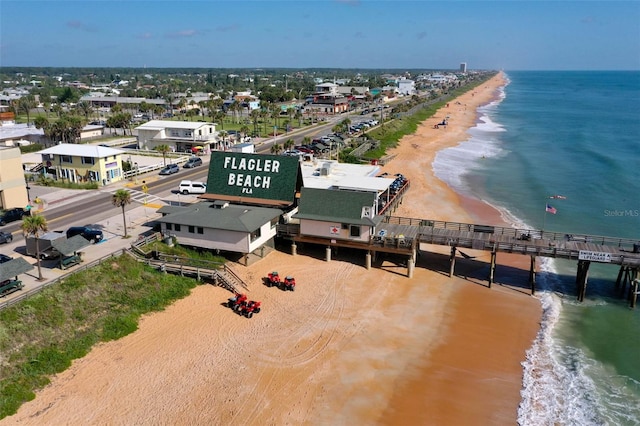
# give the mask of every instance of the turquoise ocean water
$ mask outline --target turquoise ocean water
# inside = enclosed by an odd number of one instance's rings
[[[456,147],[439,152],[434,163],[435,173],[459,192],[485,200],[500,210],[505,218],[516,226],[575,234],[589,234],[640,239],[640,72],[515,72],[505,72],[509,83],[502,89],[500,99],[480,109],[480,119],[469,140]],[[586,300],[582,303],[576,302],[575,281],[577,262],[548,260],[543,262],[537,280],[543,291],[538,293],[544,312],[541,329],[523,364],[524,378],[518,420],[521,425],[640,425],[640,307],[632,311],[613,289],[618,270],[617,266],[591,265]],[[557,209],[557,214],[545,213],[546,203]],[[567,199],[548,199],[554,195],[562,195]]]

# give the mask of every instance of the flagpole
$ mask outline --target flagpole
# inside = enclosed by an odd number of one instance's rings
[[[543,223],[541,231],[542,234],[544,231],[545,226],[546,222],[546,216],[548,211],[547,207],[550,206],[546,200],[545,203],[545,207],[543,219]],[[561,195],[553,195],[551,196],[547,196],[546,199],[562,199],[562,200],[566,199],[566,197]],[[555,213],[555,211],[551,213]]]

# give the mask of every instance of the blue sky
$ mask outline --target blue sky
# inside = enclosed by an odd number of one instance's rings
[[[0,66],[104,67],[186,67],[220,68],[233,67],[272,67],[305,68],[311,67],[425,69],[454,69],[465,61],[470,69],[539,70],[640,70],[640,1],[444,1],[308,0],[274,1],[261,0],[209,1],[144,1],[0,0]]]

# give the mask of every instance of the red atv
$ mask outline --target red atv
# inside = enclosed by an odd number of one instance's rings
[[[286,276],[283,282],[282,283],[282,289],[286,291],[288,290],[293,291],[295,290],[295,284],[296,286],[295,278],[291,276]]]
[[[228,299],[227,306],[236,312],[240,312],[240,308],[247,303],[247,298],[246,294],[242,294],[236,293],[237,294],[233,297]]]
[[[260,306],[261,306],[261,302],[257,301],[248,301],[247,303],[243,304],[238,312],[240,315],[244,315],[245,317],[250,318],[255,314],[259,313],[261,309]]]
[[[278,287],[280,286],[281,282],[279,275],[277,271],[275,271],[268,273],[266,280],[266,285],[269,287],[275,286]]]

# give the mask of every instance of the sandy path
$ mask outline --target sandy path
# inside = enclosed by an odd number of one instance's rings
[[[304,247],[296,258],[278,251],[248,268],[234,268],[251,286],[250,298],[262,300],[264,311],[248,321],[221,305],[230,294],[219,288],[203,285],[162,312],[144,318],[137,332],[118,341],[100,345],[61,374],[31,402],[0,424],[240,424],[492,424],[514,423],[522,374],[519,364],[537,331],[540,309],[538,301],[511,285],[487,287],[481,279],[484,263],[459,260],[454,279],[448,278],[448,250],[421,255],[413,279],[407,279],[406,268],[386,261],[381,268],[364,269],[364,254],[339,251],[329,263],[323,261],[324,250]],[[498,77],[489,84],[457,99],[462,104],[442,111],[401,142],[396,157],[384,170],[403,173],[412,180],[412,188],[396,215],[465,221],[477,217],[498,220],[498,215],[483,204],[461,199],[430,173],[435,151],[467,139],[466,130],[475,123],[474,108],[489,101],[502,81]],[[288,293],[261,285],[261,277],[273,269],[296,276],[297,291]],[[448,128],[436,130],[430,127],[445,115],[451,116]]]

